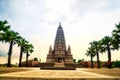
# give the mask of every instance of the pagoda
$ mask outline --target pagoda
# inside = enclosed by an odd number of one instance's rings
[[[73,57],[71,53],[71,49],[69,45],[67,49],[66,50],[66,45],[64,33],[63,29],[61,25],[61,23],[59,23],[59,24],[56,35],[54,43],[54,46],[52,50],[52,46],[49,47],[49,51],[47,55],[46,63],[54,63],[58,65],[62,65],[59,67],[65,67],[64,64],[67,63],[73,63]],[[56,65],[55,66],[56,68]]]

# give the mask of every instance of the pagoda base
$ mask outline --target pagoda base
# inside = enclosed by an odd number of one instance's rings
[[[40,69],[49,70],[76,70],[76,68],[74,64],[67,63],[69,64],[61,63],[40,63]]]
[[[44,67],[39,68],[42,70],[76,70],[76,68],[68,67],[52,67],[50,68]]]

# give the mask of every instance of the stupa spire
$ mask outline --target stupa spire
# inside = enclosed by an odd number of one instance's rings
[[[55,40],[54,45],[54,49],[56,50],[62,48],[63,51],[65,51],[66,47],[65,39],[64,34],[64,32],[62,28],[61,23],[59,23],[59,27],[58,27]]]
[[[61,27],[61,22],[59,22],[59,27]]]
[[[52,54],[52,48],[50,44],[49,50],[49,54]]]
[[[69,44],[68,49],[68,53],[71,54],[71,48]]]

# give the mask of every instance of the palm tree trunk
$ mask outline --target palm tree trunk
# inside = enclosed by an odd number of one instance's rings
[[[20,52],[19,63],[19,67],[23,66],[21,65],[22,61],[23,49],[23,47],[20,48]]]
[[[28,57],[29,55],[27,51],[26,56],[26,68],[28,65]]]
[[[91,55],[91,68],[94,68],[93,59],[92,53]]]
[[[13,41],[10,42],[10,43],[8,55],[8,62],[7,67],[11,67],[11,58],[13,45]]]
[[[109,44],[107,44],[108,54],[108,68],[112,68],[111,59],[111,52]]]
[[[100,68],[100,66],[99,55],[98,50],[97,53],[97,60],[98,68]]]

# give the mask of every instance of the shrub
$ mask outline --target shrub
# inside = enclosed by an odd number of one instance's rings
[[[38,58],[34,58],[34,61],[38,61]]]
[[[76,63],[76,59],[73,59],[73,62]]]
[[[120,68],[120,61],[117,60],[112,62],[112,67],[114,68],[115,67]]]

